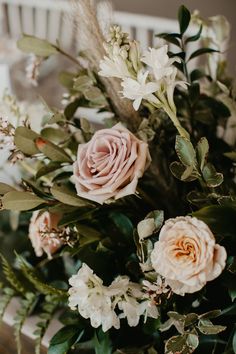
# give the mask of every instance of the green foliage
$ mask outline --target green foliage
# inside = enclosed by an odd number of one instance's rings
[[[74,191],[70,189],[63,185],[56,185],[56,184],[51,188],[51,192],[54,197],[59,201],[67,205],[69,205],[79,207],[83,207],[91,205],[91,203],[78,197]]]
[[[64,354],[68,352],[74,344],[78,343],[81,339],[83,337],[84,331],[77,327],[73,325],[69,325],[64,327],[56,333],[52,339],[51,339],[49,348],[48,350],[48,354]]]
[[[35,141],[39,136],[39,135],[30,129],[22,126],[21,126],[17,128],[16,127],[14,142],[17,148],[25,154],[31,156],[36,154],[40,151],[36,148]]]
[[[2,265],[2,270],[4,274],[6,279],[11,286],[15,291],[24,295],[26,291],[26,290],[22,284],[22,282],[18,280],[17,276],[16,276],[15,272],[9,263],[6,259],[1,253],[0,256],[0,257]]]
[[[101,330],[97,330],[99,331],[95,331],[93,342],[94,341],[95,354],[112,354],[112,345],[110,340],[109,335],[107,332],[105,333]]]
[[[40,321],[36,324],[37,328],[34,333],[35,339],[35,354],[40,354],[41,352],[41,346],[42,340],[51,321],[55,312],[55,311],[58,307],[58,298],[53,296],[47,295],[49,296],[46,296],[44,301],[41,306],[41,311],[39,317]]]
[[[31,313],[34,307],[35,303],[37,299],[34,293],[28,293],[30,292],[26,293],[25,292],[25,297],[21,301],[21,305],[14,319],[14,331],[17,347],[17,353],[20,354],[22,353],[21,340],[21,331],[25,321],[27,318]]]
[[[0,293],[0,325],[2,320],[7,307],[12,299],[15,295],[15,291],[13,289],[6,287]]]
[[[178,13],[178,18],[180,30],[181,35],[183,35],[186,31],[189,25],[191,19],[191,15],[188,9],[183,5],[181,6],[180,7]]]
[[[68,163],[72,163],[72,161],[68,154],[65,151],[65,150],[53,143],[41,137],[37,137],[39,138],[36,138],[35,143],[37,147],[37,149],[41,152],[47,157],[54,162]]]
[[[11,191],[4,195],[2,199],[2,204],[4,209],[8,210],[19,211],[25,211],[33,209],[45,203],[45,200],[29,192],[13,191]]]
[[[43,283],[36,274],[34,268],[27,263],[24,258],[18,255],[17,254],[17,259],[19,263],[20,268],[24,275],[34,286],[38,291],[40,293],[45,295],[49,295],[56,296],[60,299],[62,300],[66,300],[67,296],[67,292],[64,290],[58,289],[46,283]]]
[[[32,36],[28,35],[24,35],[21,39],[18,40],[17,45],[20,50],[26,53],[32,53],[38,56],[45,57],[49,57],[50,55],[57,54],[58,51],[56,47],[51,44],[46,40],[37,38],[37,37]]]

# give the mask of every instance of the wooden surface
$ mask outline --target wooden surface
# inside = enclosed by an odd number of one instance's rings
[[[0,354],[17,354],[17,351],[13,332],[12,328],[11,328],[4,324],[2,324],[0,328]],[[34,352],[34,342],[24,336],[22,336],[22,353],[25,354],[33,354]],[[41,354],[46,354],[47,350],[46,349],[42,349]]]

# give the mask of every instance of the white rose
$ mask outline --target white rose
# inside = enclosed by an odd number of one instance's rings
[[[169,219],[162,228],[160,233],[159,240],[155,243],[154,248],[151,254],[151,260],[153,268],[166,279],[166,283],[171,287],[174,293],[181,295],[188,293],[193,293],[200,290],[206,283],[218,277],[224,268],[226,263],[226,253],[225,248],[215,243],[215,239],[210,229],[204,222],[192,217],[187,216],[185,217],[178,217],[174,219]]]

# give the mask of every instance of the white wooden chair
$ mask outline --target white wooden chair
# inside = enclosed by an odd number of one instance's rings
[[[0,0],[0,10],[2,27],[1,32],[6,34],[11,38],[17,39],[23,33],[34,35],[55,42],[57,39],[65,49],[71,46],[74,38],[73,31],[73,23],[63,19],[63,14],[70,12],[70,3],[66,0]],[[154,34],[165,31],[169,32],[178,30],[178,26],[177,21],[163,18],[134,14],[115,11],[113,19],[116,24],[121,25],[124,30],[131,34],[133,37],[141,42],[142,47],[147,47],[155,44]],[[99,2],[99,7],[100,17],[106,17],[105,8]]]

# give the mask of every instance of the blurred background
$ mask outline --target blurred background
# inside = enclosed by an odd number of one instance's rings
[[[62,47],[69,52],[74,50],[74,54],[78,48],[76,44],[80,39],[80,35],[73,23],[72,14],[73,4],[78,0],[0,0],[0,74],[1,78],[0,85],[0,97],[5,87],[16,95],[18,99],[34,102],[37,96],[42,95],[49,104],[56,105],[60,104],[60,98],[63,91],[58,85],[57,76],[62,67],[70,70],[70,62],[59,60],[55,58],[45,63],[40,73],[38,86],[34,83],[27,81],[25,73],[25,67],[29,71],[35,63],[17,50],[16,42],[22,33],[32,34],[55,43],[58,38]],[[183,1],[175,0],[110,0],[115,12],[113,22],[123,25],[125,31],[131,32],[132,36],[141,41],[143,46],[155,45],[154,34],[160,32],[178,30],[176,19],[179,6],[183,3],[192,11],[196,9],[200,11],[202,17],[206,18],[210,16],[223,15],[228,19],[231,26],[231,37],[226,50],[229,61],[229,72],[234,76],[236,69],[236,26],[234,17],[236,12],[236,0],[187,0]],[[102,5],[99,11],[99,19],[104,23],[112,15]],[[139,14],[138,17],[130,17],[129,14]],[[100,4],[103,0],[93,0]]]

